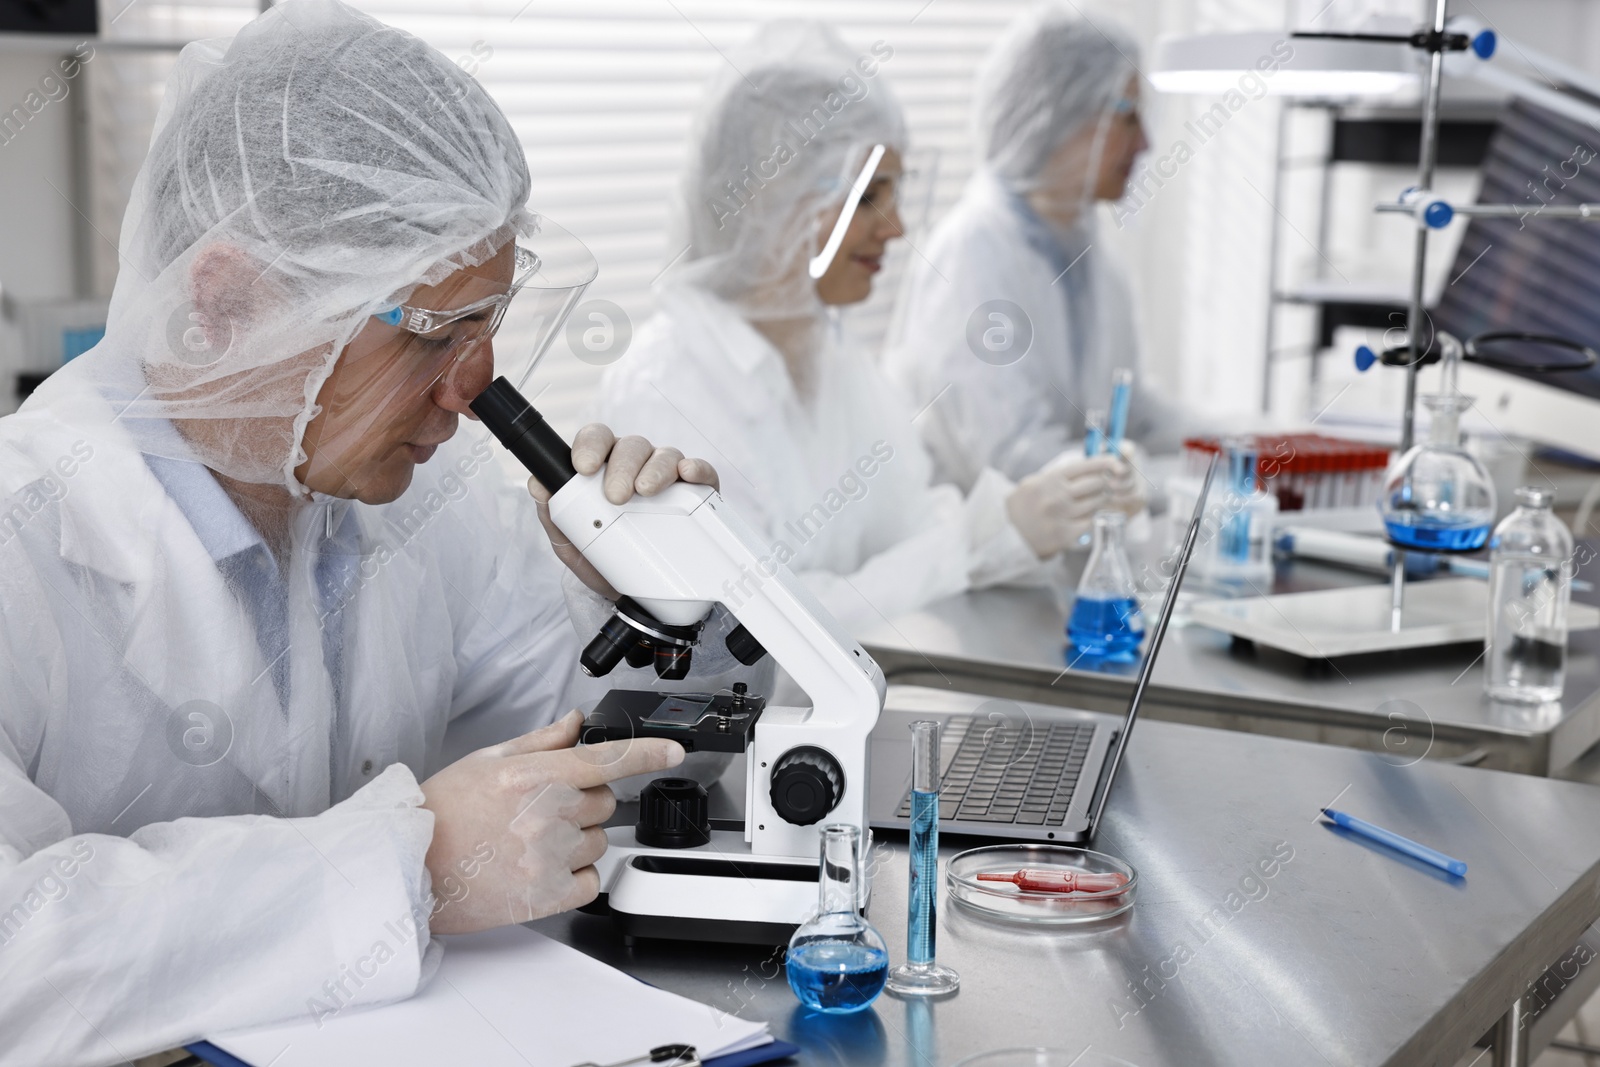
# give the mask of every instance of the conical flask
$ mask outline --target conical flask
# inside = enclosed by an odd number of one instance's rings
[[[1116,511],[1101,511],[1094,515],[1093,548],[1078,586],[1066,629],[1067,636],[1077,655],[1088,658],[1125,662],[1134,659],[1145,633],[1131,566],[1125,547],[1125,515]]]

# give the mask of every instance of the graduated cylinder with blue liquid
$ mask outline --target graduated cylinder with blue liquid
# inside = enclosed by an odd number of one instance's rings
[[[824,827],[821,835],[818,914],[799,927],[789,942],[785,968],[791,989],[807,1008],[830,1014],[843,1014],[862,1010],[882,993],[888,973],[888,952],[882,937],[859,913],[865,901],[860,829],[852,825],[835,824]]]
[[[959,975],[952,969],[939,965],[935,959],[937,915],[939,794],[940,786],[940,723],[920,719],[910,725],[913,742],[911,797],[910,858],[908,882],[908,913],[907,960],[890,972],[887,987],[891,994],[906,997],[945,996],[959,990]]]
[[[1066,634],[1076,655],[1087,658],[1115,662],[1132,662],[1144,637],[1144,625],[1124,541],[1126,517],[1120,512],[1107,510],[1096,513],[1093,520],[1093,548],[1078,587],[1066,626]]]

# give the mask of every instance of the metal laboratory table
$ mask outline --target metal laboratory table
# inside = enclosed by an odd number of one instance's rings
[[[1184,625],[1179,612],[1160,655],[1142,713],[1152,718],[1377,750],[1399,763],[1424,756],[1540,775],[1557,775],[1600,740],[1600,630],[1571,633],[1565,701],[1534,709],[1490,702],[1482,691],[1481,646],[1465,645],[1314,661],[1242,642],[1205,627]],[[1063,611],[1050,589],[1000,588],[958,595],[871,628],[861,639],[891,681],[1119,713],[1127,706],[1136,665],[1096,670],[1069,662]],[[1278,574],[1274,592],[1293,592],[1379,580],[1326,566],[1299,562]],[[1583,576],[1594,579],[1592,563]]]
[[[729,946],[643,941],[627,949],[609,919],[568,913],[530,925],[638,977],[743,1017],[770,1021],[774,1034],[804,1047],[804,1063],[944,1067],[982,1051],[1023,1045],[1059,1046],[1079,1067],[1328,1064],[1452,1065],[1508,1012],[1531,982],[1567,952],[1600,913],[1600,788],[1427,761],[1400,768],[1376,753],[1148,721],[1135,736],[1097,845],[1132,862],[1139,875],[1138,904],[1125,915],[1085,929],[1056,931],[997,926],[941,903],[937,956],[963,976],[958,996],[927,1005],[884,997],[858,1016],[833,1019],[802,1012],[784,980],[781,952]],[[1337,798],[1338,806],[1454,854],[1470,864],[1466,880],[1453,879],[1319,824],[1316,812]],[[905,950],[905,840],[881,833],[870,917],[899,961]],[[1500,1024],[1523,1038],[1531,1031],[1512,1020]],[[972,843],[945,841],[944,857]],[[964,698],[929,693],[932,703]]]

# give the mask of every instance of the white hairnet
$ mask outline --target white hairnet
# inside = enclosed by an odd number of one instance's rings
[[[763,26],[719,71],[694,122],[669,253],[689,247],[669,281],[704,288],[736,306],[750,319],[788,318],[820,313],[821,305],[807,271],[807,260],[817,252],[828,210],[841,204],[875,144],[903,150],[906,134],[901,110],[881,76],[865,76],[859,60],[833,29],[814,21],[778,21]]]
[[[1013,191],[1030,190],[1053,152],[1087,124],[1097,122],[1118,99],[1130,77],[1137,75],[1138,45],[1123,29],[1102,20],[1091,21],[1055,2],[1037,6],[1013,22],[988,54],[978,74],[974,112],[976,141],[983,164]],[[1098,165],[1098,138],[1095,150],[1084,163],[1087,175]]]
[[[502,112],[471,77],[437,50],[335,0],[287,0],[244,27],[235,37],[185,46],[170,79],[147,157],[135,182],[120,239],[120,266],[104,341],[56,376],[90,375],[148,453],[195,460],[235,480],[298,487],[293,474],[317,395],[339,352],[372,313],[393,304],[420,284],[435,284],[456,268],[481,262],[531,222],[523,207],[530,181],[521,148]],[[48,382],[38,398],[45,403],[55,391]]]

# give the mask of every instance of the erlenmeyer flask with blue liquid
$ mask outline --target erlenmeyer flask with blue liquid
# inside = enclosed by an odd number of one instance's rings
[[[1067,623],[1066,634],[1076,654],[1084,658],[1114,662],[1132,662],[1144,637],[1144,625],[1130,563],[1124,543],[1126,517],[1121,512],[1108,510],[1096,513],[1093,522],[1093,548],[1078,587]]]

